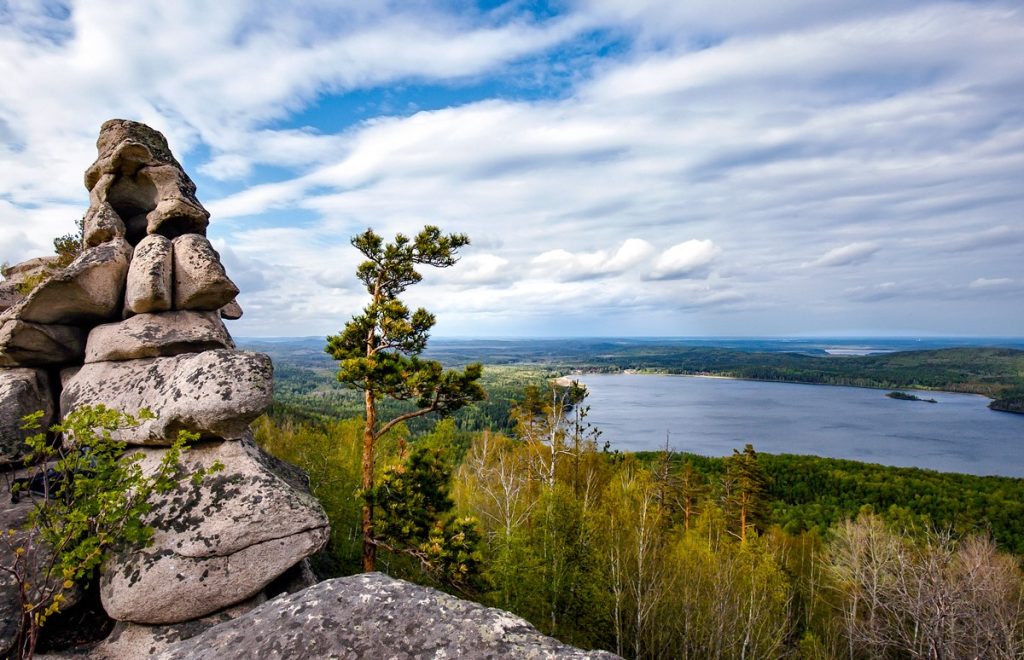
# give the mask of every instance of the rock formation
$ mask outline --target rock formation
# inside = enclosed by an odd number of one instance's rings
[[[195,197],[195,186],[174,158],[162,134],[136,121],[113,120],[103,124],[97,144],[100,156],[85,174],[91,202],[84,221],[84,249],[72,263],[61,270],[49,259],[35,259],[7,269],[0,291],[0,467],[11,470],[23,459],[27,431],[20,429],[20,417],[42,409],[46,426],[80,406],[99,403],[133,414],[145,406],[158,416],[119,434],[130,446],[144,446],[143,469],[153,469],[181,429],[196,433],[202,438],[184,455],[184,463],[208,467],[218,460],[226,467],[197,485],[188,482],[156,503],[148,521],[157,530],[149,547],[127,549],[104,565],[100,591],[105,612],[119,623],[119,639],[152,638],[148,625],[187,626],[197,620],[216,622],[224,611],[237,613],[264,599],[263,590],[282,575],[298,568],[327,541],[326,514],[311,495],[302,474],[259,450],[247,428],[272,402],[272,365],[267,355],[237,351],[221,318],[239,318],[238,292],[205,234],[209,215]],[[5,653],[15,632],[6,624],[0,631],[0,656]]]

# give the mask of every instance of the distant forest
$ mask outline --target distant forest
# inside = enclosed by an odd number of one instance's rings
[[[435,341],[424,355],[453,367],[476,361],[486,364],[484,385],[491,394],[488,401],[461,412],[456,418],[460,427],[469,430],[510,430],[509,408],[525,385],[574,372],[640,372],[726,376],[744,379],[896,389],[919,389],[974,393],[992,397],[991,409],[1024,413],[1024,350],[1005,347],[961,347],[855,356],[829,356],[777,350],[778,343],[749,341],[733,343],[755,349],[725,348],[671,340],[459,340]],[[323,351],[324,340],[317,337],[285,340],[240,340],[242,347],[269,353],[275,362],[276,405],[292,414],[310,418],[358,415],[361,405],[355,393],[344,389],[334,379],[336,364]]]

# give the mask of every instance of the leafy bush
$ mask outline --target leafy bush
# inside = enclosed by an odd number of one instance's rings
[[[98,405],[79,408],[49,430],[63,438],[63,443],[51,446],[44,431],[26,439],[32,450],[28,460],[35,465],[35,478],[14,484],[13,497],[25,496],[28,482],[41,488],[24,530],[9,529],[2,536],[14,560],[8,565],[0,565],[0,570],[12,576],[18,587],[23,616],[17,646],[17,656],[31,658],[41,629],[49,617],[61,609],[75,585],[87,583],[114,550],[149,543],[155,530],[143,522],[152,507],[151,496],[168,493],[186,479],[198,484],[206,474],[223,468],[219,465],[187,473],[179,462],[186,445],[200,436],[181,430],[151,475],[144,474],[140,464],[143,453],[125,453],[125,443],[114,439],[111,433],[154,416],[144,408],[136,417]],[[42,411],[23,418],[23,429],[38,429]]]

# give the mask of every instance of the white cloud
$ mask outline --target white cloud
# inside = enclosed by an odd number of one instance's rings
[[[874,302],[891,298],[904,294],[913,293],[913,289],[899,285],[895,282],[890,281],[874,285],[851,287],[845,290],[844,294],[853,300],[864,302]]]
[[[876,254],[882,248],[874,242],[858,242],[831,249],[816,260],[803,264],[808,267],[838,267],[862,264]]]
[[[654,280],[677,279],[696,276],[703,273],[706,267],[713,261],[720,251],[711,240],[702,240],[692,239],[673,246],[661,253],[654,263],[647,277]]]
[[[563,249],[549,250],[532,259],[534,277],[548,277],[563,281],[570,281],[600,278],[620,274],[643,262],[654,252],[653,246],[643,239],[630,238],[625,241],[613,252],[602,250],[591,252],[573,253]]]
[[[973,289],[1003,289],[1011,287],[1014,283],[1014,279],[1002,277],[1004,278],[978,278],[970,282],[969,287]]]
[[[510,267],[509,260],[493,254],[482,253],[480,254],[471,254],[460,259],[456,267],[447,269],[443,273],[448,281],[461,286],[490,285],[513,282],[518,274],[515,269]]]

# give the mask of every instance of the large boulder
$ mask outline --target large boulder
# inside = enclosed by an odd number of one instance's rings
[[[15,369],[0,369],[0,466],[11,465],[25,456],[27,448],[24,440],[35,431],[21,429],[22,417],[38,411],[44,411],[39,428],[45,429],[53,423],[54,409],[54,400],[47,373],[40,369],[17,368]]]
[[[96,362],[62,372],[61,412],[63,416],[80,406],[102,404],[123,411],[132,413],[147,407],[157,415],[156,419],[142,421],[139,426],[118,431],[115,436],[129,444],[146,445],[169,445],[181,429],[197,433],[206,438],[240,438],[253,420],[271,404],[273,392],[271,359],[264,354],[221,349],[195,354],[117,362]]]
[[[181,310],[217,310],[229,304],[239,292],[237,286],[229,279],[221,262],[219,255],[206,238],[197,234],[186,234],[175,239],[173,248],[174,262],[174,308]]]
[[[88,334],[84,363],[131,360],[143,358],[170,356],[188,353],[197,353],[214,349],[234,348],[234,343],[217,312],[174,311],[155,314],[139,314],[124,321],[97,326]]]
[[[205,233],[210,215],[196,197],[196,187],[171,152],[165,137],[159,132],[139,122],[116,119],[103,123],[97,143],[98,159],[86,171],[85,184],[90,193],[92,208],[106,202],[125,223],[129,240],[134,244],[147,234],[159,233],[171,237],[190,232]]]
[[[15,313],[18,308],[16,307],[0,315],[0,367],[62,365],[82,360],[85,348],[85,331],[76,326],[31,323],[20,320]]]
[[[328,519],[310,492],[303,472],[266,454],[248,438],[242,441],[212,442],[193,447],[184,455],[183,462],[192,472],[200,466],[208,469],[218,461],[226,468],[207,477],[198,485],[188,480],[176,491],[159,497],[146,521],[156,529],[151,546],[123,552],[107,561],[101,583],[101,595],[106,612],[115,619],[148,624],[175,623],[200,617],[254,596],[281,574],[324,546],[328,535]],[[144,449],[143,470],[152,473],[166,449]]]
[[[370,573],[325,581],[298,593],[274,599],[233,620],[214,627],[196,637],[170,645],[158,659],[223,660],[269,657],[302,658],[617,658],[608,652],[580,650],[541,634],[525,620],[504,611],[469,602],[441,592],[376,573]]]
[[[76,324],[100,322],[120,317],[126,275],[132,253],[132,247],[123,239],[115,239],[84,251],[66,268],[44,281],[31,292],[21,305],[19,315],[23,321],[47,324]]]
[[[171,309],[173,298],[172,280],[173,266],[172,244],[169,238],[156,234],[144,237],[136,246],[132,262],[128,271],[125,298],[125,313],[141,313],[167,311]]]

